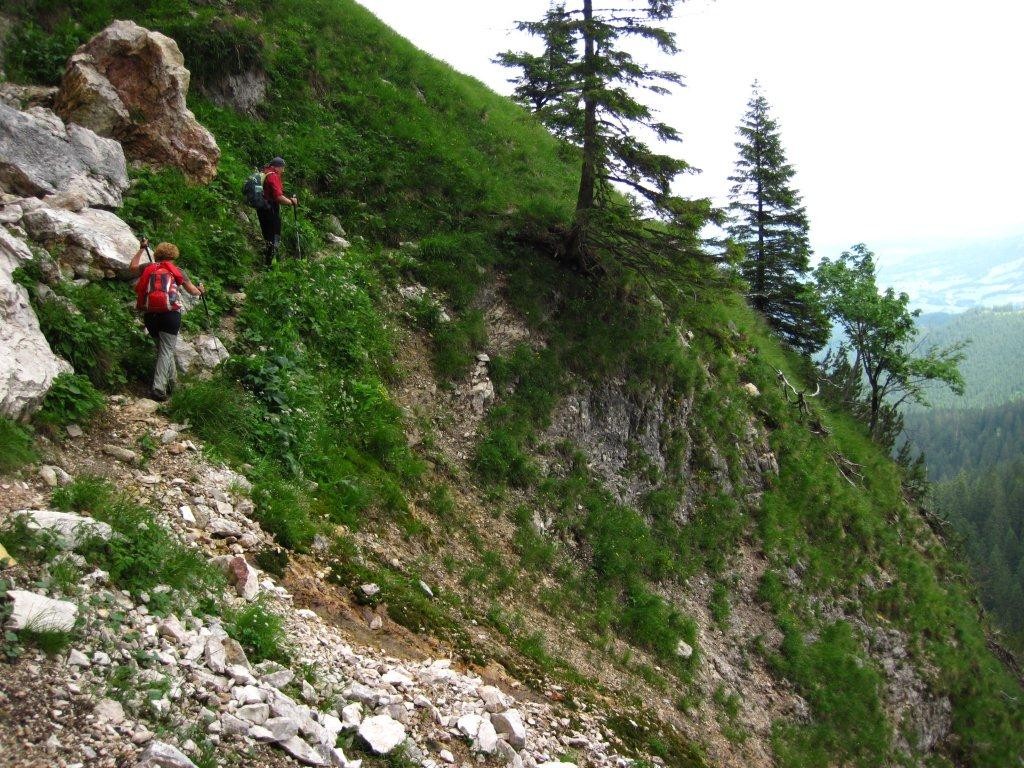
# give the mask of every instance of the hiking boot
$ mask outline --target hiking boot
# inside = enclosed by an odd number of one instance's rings
[[[151,390],[151,399],[158,402],[164,402],[168,400],[168,396],[166,393],[155,390]]]

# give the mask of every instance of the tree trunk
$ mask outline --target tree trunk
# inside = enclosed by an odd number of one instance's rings
[[[756,284],[754,288],[754,306],[763,313],[767,308],[766,279],[765,275],[766,267],[765,261],[764,228],[764,208],[763,171],[760,144],[760,139],[755,136],[755,152],[757,175],[757,194],[758,214],[757,221],[758,243],[756,275]],[[758,131],[762,130],[759,123]]]
[[[572,231],[569,240],[569,253],[575,255],[581,269],[586,269],[586,253],[587,247],[585,231],[588,224],[589,215],[595,205],[596,182],[599,153],[597,130],[597,111],[596,54],[592,23],[593,15],[592,0],[584,0],[583,9],[584,65],[583,69],[584,83],[583,96],[584,102],[583,157],[580,183]]]

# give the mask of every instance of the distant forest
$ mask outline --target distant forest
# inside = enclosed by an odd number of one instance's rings
[[[962,538],[966,556],[980,586],[982,600],[1018,652],[1024,652],[1024,313],[1018,307],[989,310],[973,310],[960,315],[926,315],[918,319],[927,344],[945,345],[970,339],[961,368],[968,388],[963,398],[936,389],[928,395],[935,408],[907,408],[903,433],[924,455],[932,485],[931,498],[937,513],[949,522]]]
[[[906,413],[904,429],[906,437],[924,453],[930,479],[934,482],[948,480],[963,471],[986,470],[1024,455],[1024,399],[1002,405],[969,410],[936,410]],[[1017,365],[1024,365],[1024,359],[1018,358]]]
[[[925,345],[940,347],[963,341],[969,342],[961,369],[966,382],[966,391],[963,397],[956,396],[947,389],[934,387],[929,390],[929,401],[934,408],[951,409],[982,408],[1001,404],[1024,397],[1024,312],[1018,308],[973,309],[960,315],[924,315],[918,319]],[[921,412],[921,407],[907,407],[908,412]]]
[[[932,499],[937,513],[949,521],[964,540],[964,548],[981,587],[982,602],[995,616],[1017,650],[1024,650],[1024,455],[993,468],[961,475],[953,480],[932,486]]]

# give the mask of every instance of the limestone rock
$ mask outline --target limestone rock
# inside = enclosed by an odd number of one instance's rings
[[[80,125],[66,125],[56,114],[41,107],[34,107],[24,113],[0,103],[0,190],[24,196],[56,195],[62,198],[80,198],[83,203],[79,206],[121,207],[123,192],[129,187],[125,156],[120,144]]]
[[[265,102],[268,82],[266,74],[258,70],[251,70],[246,72],[228,74],[208,86],[201,89],[218,106],[234,109],[245,114],[255,115],[257,107]]]
[[[379,715],[364,719],[360,725],[358,731],[359,735],[366,741],[374,752],[378,754],[388,754],[406,739],[406,728],[388,715]]]
[[[16,516],[24,517],[29,528],[38,531],[47,531],[53,534],[58,544],[65,548],[73,548],[90,536],[95,535],[108,540],[113,533],[109,524],[90,518],[71,513],[47,510],[19,510],[12,513]]]
[[[502,711],[508,708],[512,702],[501,690],[493,686],[481,686],[477,691],[477,696],[484,702],[485,708],[488,712],[494,713]]]
[[[175,357],[178,368],[182,373],[211,370],[229,357],[228,353],[222,342],[215,336],[211,334],[203,334],[192,339],[180,338],[175,351]]]
[[[74,626],[79,608],[74,604],[66,601],[52,599],[42,595],[22,590],[8,590],[7,595],[11,602],[11,614],[6,625],[9,629],[20,630],[28,628],[39,631],[70,631]]]
[[[286,741],[279,742],[279,746],[301,763],[305,765],[316,766],[327,766],[331,764],[326,757],[298,736],[294,736]]]
[[[741,387],[749,396],[754,397],[760,397],[760,392],[757,386],[750,382],[745,382]]]
[[[108,698],[103,698],[95,706],[93,711],[95,716],[100,720],[116,726],[124,722],[125,718],[125,714],[122,705],[118,702]]]
[[[50,249],[60,251],[59,263],[71,269],[78,277],[99,278],[106,276],[108,272],[125,276],[132,257],[139,247],[139,242],[128,225],[111,212],[93,208],[75,211],[41,205],[23,214],[22,223],[32,239]]]
[[[197,182],[208,182],[215,176],[220,152],[212,135],[199,123],[185,105],[190,76],[176,42],[163,34],[146,29],[130,21],[119,20],[114,22],[78,49],[68,63],[55,104],[57,112],[67,120],[89,127],[101,135],[119,139],[130,158],[159,166],[176,166]]]
[[[519,711],[515,709],[509,709],[504,712],[492,715],[491,722],[498,734],[504,735],[509,744],[516,749],[524,749],[526,742],[526,729]]]
[[[152,742],[140,756],[134,768],[197,768],[195,764],[175,747],[162,742]]]
[[[54,378],[62,373],[69,373],[73,369],[67,362],[54,355],[41,331],[25,288],[14,283],[12,278],[13,270],[33,257],[25,243],[11,235],[4,227],[0,226],[0,414],[13,419],[25,418],[38,409]]]

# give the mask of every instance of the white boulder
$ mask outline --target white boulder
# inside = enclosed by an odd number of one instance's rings
[[[180,338],[175,351],[175,357],[178,369],[183,373],[191,373],[196,371],[211,370],[229,357],[228,353],[222,342],[215,336],[211,334],[203,334],[192,339]]]
[[[70,631],[74,626],[78,611],[78,606],[67,601],[53,599],[35,593],[22,590],[8,590],[7,595],[11,603],[11,614],[7,622],[7,628],[15,630],[31,629],[37,631]]]
[[[95,535],[107,540],[112,536],[112,529],[108,524],[91,518],[70,513],[48,510],[19,510],[12,513],[18,517],[24,517],[29,528],[38,531],[47,531],[52,533],[59,545],[68,549],[74,548],[89,537]]]
[[[379,715],[364,719],[359,726],[358,733],[369,745],[376,754],[388,754],[404,741],[406,737],[406,731],[404,725],[387,715]]]
[[[73,270],[78,277],[94,278],[128,274],[128,266],[140,243],[127,224],[111,212],[93,208],[75,211],[40,205],[24,212],[22,223],[31,238],[49,248],[60,251],[59,262]]]
[[[134,768],[197,768],[193,762],[176,748],[163,742],[152,742],[140,756]]]
[[[57,375],[72,372],[71,366],[53,353],[41,331],[26,290],[13,282],[12,276],[15,269],[33,257],[27,245],[0,226],[0,414],[12,419],[22,419],[37,410]]]

